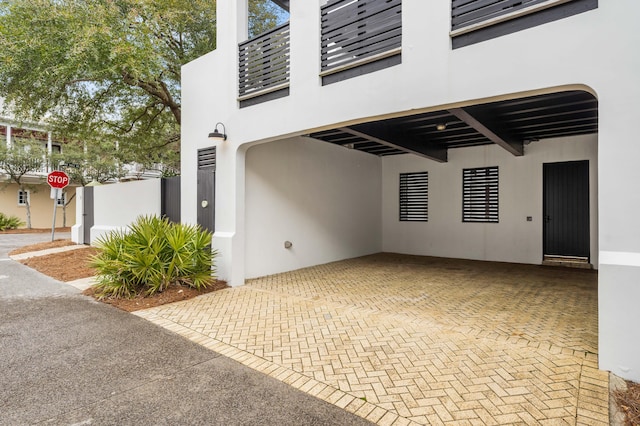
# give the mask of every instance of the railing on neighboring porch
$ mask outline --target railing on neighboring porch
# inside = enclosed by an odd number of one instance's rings
[[[327,75],[351,68],[357,67],[394,56],[399,56],[401,47],[402,31],[401,0],[334,0],[321,7],[321,75]]]
[[[239,44],[239,98],[242,107],[244,101],[270,94],[278,94],[269,98],[270,99],[288,95],[290,67],[289,62],[289,23],[286,23],[247,41]]]

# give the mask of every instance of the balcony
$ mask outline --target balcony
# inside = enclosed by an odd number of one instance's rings
[[[240,108],[283,97],[289,95],[290,54],[289,31],[289,23],[286,23],[247,41],[239,45],[239,100]]]
[[[401,63],[402,19],[401,0],[334,0],[321,7],[321,69],[318,71],[324,85],[389,67]],[[240,108],[287,96],[289,95],[290,59],[290,41],[289,22],[240,44],[238,50],[239,69],[238,88],[238,99]],[[286,6],[288,2],[279,2]]]
[[[323,85],[328,84],[371,72],[401,63],[402,20],[401,7],[401,0],[334,0],[321,7],[321,73]]]
[[[451,9],[451,34],[454,49],[518,31],[560,19],[597,8],[598,0],[452,0]]]

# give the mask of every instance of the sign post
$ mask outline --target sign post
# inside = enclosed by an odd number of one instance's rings
[[[54,242],[57,205],[58,198],[59,196],[59,192],[66,187],[69,183],[69,177],[64,171],[57,170],[50,172],[47,176],[47,182],[51,187],[54,193],[53,210],[53,217],[52,232],[51,241]]]

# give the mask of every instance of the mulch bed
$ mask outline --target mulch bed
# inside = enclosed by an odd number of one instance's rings
[[[93,276],[96,274],[95,270],[89,267],[90,256],[97,254],[98,250],[92,246],[84,248],[30,258],[20,261],[25,265],[30,267],[44,274],[60,281],[66,282]]]
[[[625,426],[636,426],[640,425],[640,384],[628,381],[627,382],[627,391],[615,391],[614,396],[617,404],[626,416]]]
[[[45,233],[51,233],[51,228],[32,228],[30,229],[26,228],[21,228],[17,229],[0,231],[0,234],[24,234]],[[62,227],[58,228],[55,228],[55,232],[70,232],[71,228],[69,227]]]
[[[76,244],[69,240],[63,239],[59,239],[52,241],[34,244],[18,248],[10,252],[9,255],[15,255],[25,253],[34,252],[47,249],[63,247],[67,246],[76,245]]]
[[[229,287],[225,281],[216,281],[205,289],[197,290],[186,286],[172,285],[160,293],[145,297],[139,296],[131,299],[113,298],[107,298],[97,299],[94,287],[89,288],[83,292],[84,295],[91,296],[104,303],[109,304],[127,312],[131,312],[189,299],[197,296],[215,291],[224,289]]]

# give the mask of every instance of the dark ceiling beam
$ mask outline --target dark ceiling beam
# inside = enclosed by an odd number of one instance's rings
[[[461,120],[481,134],[496,144],[500,146],[515,156],[521,156],[524,154],[523,141],[516,141],[510,140],[505,136],[499,135],[488,128],[481,122],[462,108],[453,108],[448,110],[452,114]]]
[[[367,139],[377,143],[410,153],[442,163],[447,162],[447,148],[435,148],[429,145],[424,138],[417,138],[393,131],[391,126],[381,123],[367,123],[339,129],[345,132]]]

